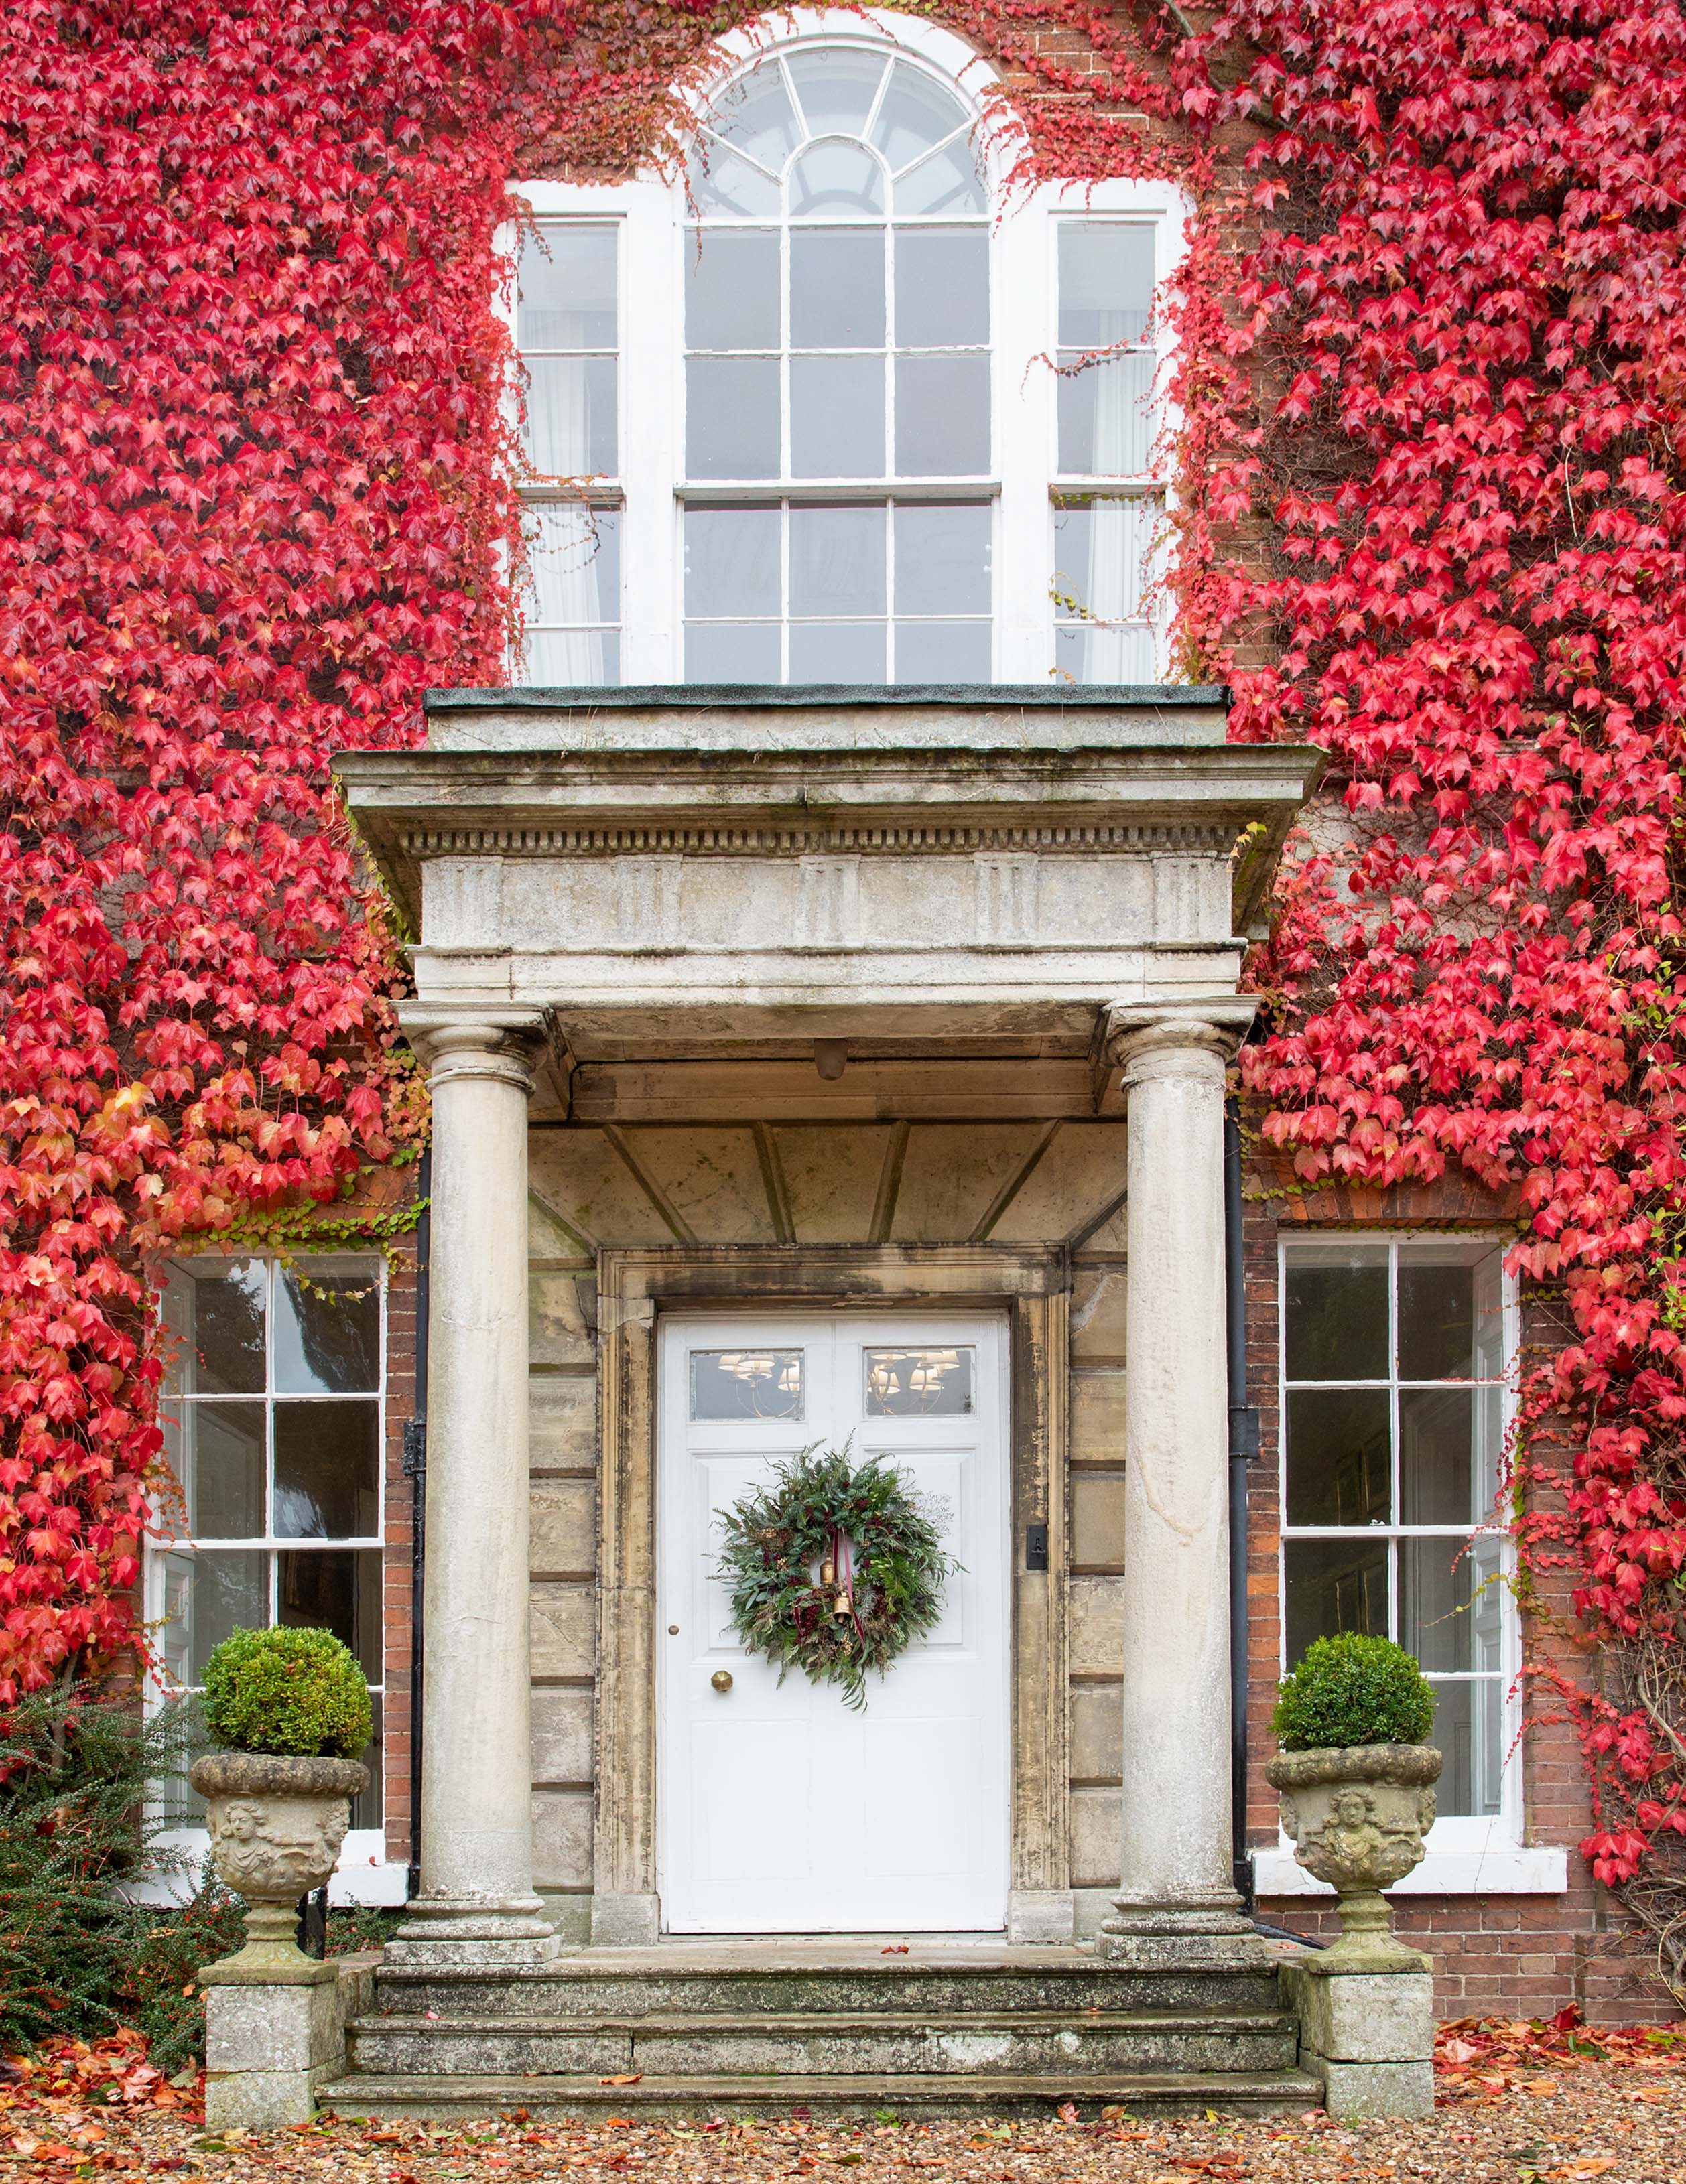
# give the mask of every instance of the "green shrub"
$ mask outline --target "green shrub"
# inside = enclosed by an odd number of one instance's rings
[[[1437,1702],[1414,1657],[1391,1641],[1377,1636],[1347,1634],[1315,1640],[1292,1674],[1282,1681],[1272,1724],[1280,1745],[1286,1751],[1426,1741],[1430,1732]]]
[[[206,1725],[214,1741],[231,1750],[304,1757],[357,1757],[370,1740],[371,1715],[366,1681],[357,1660],[342,1642],[324,1629],[275,1627],[258,1630],[236,1630],[214,1649],[206,1664],[204,1680]]]

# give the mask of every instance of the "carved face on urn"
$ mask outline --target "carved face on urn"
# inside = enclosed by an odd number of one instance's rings
[[[217,1872],[227,1885],[248,1897],[292,1899],[320,1887],[333,1871],[348,1825],[349,1809],[344,1797],[236,1797],[209,1800],[209,1824]]]
[[[1390,1888],[1415,1868],[1424,1856],[1423,1830],[1433,1815],[1433,1794],[1412,1786],[1376,1780],[1302,1786],[1281,1797],[1282,1825],[1296,1844],[1296,1859],[1304,1869],[1343,1892]]]

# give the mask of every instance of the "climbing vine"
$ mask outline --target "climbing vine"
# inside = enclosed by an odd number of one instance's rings
[[[1394,1183],[1465,1171],[1517,1207],[1516,1267],[1556,1300],[1563,1340],[1532,1366],[1518,1458],[1521,1558],[1537,1580],[1566,1571],[1592,1674],[1560,1679],[1586,1750],[1599,1816],[1587,1855],[1664,1928],[1684,1903],[1686,1215],[1680,1148],[1686,967],[1678,912],[1686,515],[1679,438],[1686,365],[1679,226],[1686,25],[1663,0],[1239,0],[1192,20],[1170,5],[1105,12],[1077,0],[935,0],[920,9],[973,39],[1003,70],[991,125],[1016,131],[1016,181],[1174,171],[1197,210],[1178,286],[1176,632],[1186,671],[1233,682],[1239,736],[1315,739],[1332,754],[1326,792],[1283,875],[1272,937],[1253,966],[1270,1015],[1245,1069],[1265,1134],[1305,1178]],[[748,5],[493,0],[14,0],[0,29],[0,1698],[128,1643],[146,1474],[159,1448],[146,1261],[181,1237],[282,1224],[419,1142],[425,1117],[390,1008],[402,980],[395,937],[330,792],[332,750],[410,740],[424,687],[501,679],[518,511],[493,242],[514,171],[615,175],[661,148],[681,87]]]

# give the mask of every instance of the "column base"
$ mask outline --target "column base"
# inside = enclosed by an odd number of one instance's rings
[[[1277,1961],[1269,1945],[1240,1910],[1240,1898],[1231,1892],[1173,1902],[1117,1897],[1114,1914],[1103,1922],[1093,1947],[1101,1960],[1134,1969],[1241,1971],[1275,1969]]]
[[[387,1964],[429,1967],[480,1967],[518,1969],[551,1962],[561,1954],[561,1947],[538,1897],[520,1899],[450,1898],[422,1895],[410,1903],[399,1933],[385,1945]]]

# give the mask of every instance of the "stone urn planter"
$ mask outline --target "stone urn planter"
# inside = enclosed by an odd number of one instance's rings
[[[333,1871],[349,1825],[350,1799],[367,1788],[369,1770],[360,1762],[334,1758],[297,1757],[247,1752],[224,1752],[202,1757],[189,1769],[192,1786],[207,1802],[214,1864],[222,1881],[247,1900],[246,1943],[212,1969],[237,1979],[271,1982],[317,1976],[321,1969],[296,1946],[297,1900],[324,1885]]]
[[[1294,1841],[1296,1863],[1338,1891],[1341,1938],[1316,1960],[1319,1974],[1428,1971],[1431,1960],[1392,1936],[1390,1908],[1383,1893],[1414,1869],[1424,1856],[1424,1837],[1436,1814],[1435,1785],[1442,1771],[1443,1754],[1427,1743],[1376,1743],[1282,1752],[1267,1763],[1266,1778],[1280,1795],[1282,1829]]]

